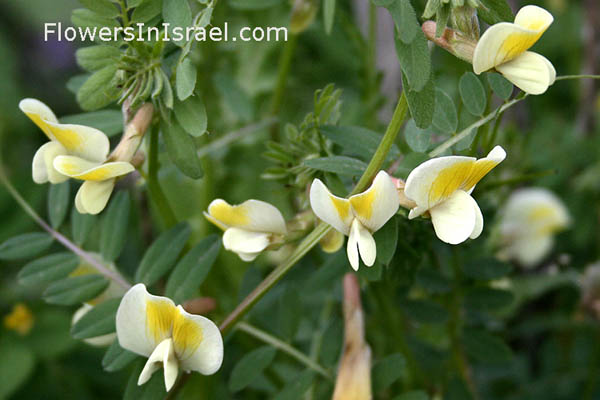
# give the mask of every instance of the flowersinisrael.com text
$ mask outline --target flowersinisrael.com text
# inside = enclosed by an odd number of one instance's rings
[[[173,27],[168,23],[163,23],[160,27],[148,27],[140,22],[134,26],[124,27],[75,27],[69,26],[63,29],[62,23],[44,23],[44,41],[53,39],[60,41],[101,41],[106,42],[122,40],[126,42],[139,41],[196,41],[201,42],[205,41],[224,42],[241,40],[246,42],[251,41],[287,41],[288,37],[287,27],[244,27],[240,28],[237,35],[230,36],[228,23],[226,21],[223,27],[215,26],[209,28],[199,27]]]

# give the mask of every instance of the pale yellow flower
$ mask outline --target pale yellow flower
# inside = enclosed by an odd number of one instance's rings
[[[29,333],[33,326],[34,322],[34,318],[32,313],[28,307],[23,303],[18,303],[13,306],[12,311],[4,317],[3,321],[5,328],[12,330],[23,336]]]

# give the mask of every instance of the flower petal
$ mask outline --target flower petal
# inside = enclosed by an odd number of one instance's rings
[[[343,245],[345,240],[344,235],[335,229],[331,229],[320,241],[319,243],[323,251],[327,253],[334,253],[338,251]]]
[[[154,296],[148,293],[144,284],[139,283],[132,287],[123,297],[116,314],[116,331],[120,346],[137,354],[149,357],[157,346],[165,339],[170,338],[173,320],[177,312],[174,302],[166,297]]]
[[[352,268],[357,272],[359,268],[359,257],[358,246],[359,232],[355,229],[350,229],[347,245],[347,256],[350,264]],[[353,221],[352,228],[354,225],[354,219]]]
[[[106,158],[108,154],[110,145],[108,137],[101,131],[91,127],[80,125],[52,123],[48,122],[48,126],[56,140],[60,142],[71,154],[96,162],[103,162]]]
[[[113,342],[116,337],[116,333],[111,333],[99,336],[85,339],[83,341],[88,344],[92,346],[99,347],[104,347],[108,346]],[[73,325],[78,321],[86,314],[93,309],[93,306],[85,302],[73,315],[71,323]]]
[[[178,362],[175,356],[173,339],[169,338],[162,341],[154,350],[148,359],[138,379],[138,385],[142,385],[147,382],[155,371],[159,369],[162,363],[163,368],[164,378],[167,393],[171,389],[175,382],[178,374]]]
[[[20,100],[19,107],[46,135],[51,140],[56,140],[50,129],[47,122],[54,123],[58,123],[58,120],[50,108],[42,102],[36,99],[28,98]]]
[[[98,214],[105,208],[107,203],[114,188],[115,182],[114,178],[100,182],[90,181],[85,181],[80,187],[76,196],[75,202],[77,210],[82,214]]]
[[[406,196],[417,203],[417,207],[412,210],[409,215],[411,219],[416,217],[452,196],[458,189],[470,193],[480,180],[506,157],[506,153],[500,146],[496,146],[486,157],[478,160],[472,157],[454,156],[439,157],[426,161],[413,170],[408,176],[405,187]]]
[[[202,316],[188,313],[180,306],[177,306],[178,313],[174,321],[173,330],[173,340],[177,357],[180,362],[181,368],[187,371],[197,371],[204,375],[210,375],[218,371],[222,364],[224,349],[222,337],[218,327],[210,320]]]
[[[399,197],[395,186],[389,175],[384,171],[380,171],[375,178],[369,189],[362,193],[350,197],[349,201],[351,205],[355,216],[360,220],[361,224],[372,232],[374,232],[381,228],[398,210],[399,206]]]
[[[56,157],[54,161],[54,167],[61,173],[70,177],[82,180],[93,181],[102,181],[130,173],[136,169],[130,163],[121,161],[102,163],[93,162],[74,156],[65,155]]]
[[[312,210],[318,218],[329,224],[337,230],[345,235],[349,234],[351,224],[354,217],[351,208],[349,200],[335,196],[330,192],[321,180],[315,179],[312,183],[310,190],[310,202]]]
[[[235,227],[258,232],[267,232],[281,234],[285,234],[286,230],[285,221],[280,211],[274,206],[266,202],[252,199],[246,201],[239,205],[230,205],[225,201],[221,199],[217,199],[212,201],[208,208],[208,215],[213,218],[209,220],[218,226]],[[212,219],[217,220],[214,223]]]
[[[475,215],[475,225],[471,234],[469,237],[471,239],[475,239],[480,236],[483,230],[484,224],[483,214],[482,213],[476,201],[474,201]]]
[[[233,227],[226,230],[223,236],[223,244],[226,249],[235,253],[258,254],[264,250],[269,245],[271,234],[267,233],[250,231],[243,229]]]
[[[478,207],[474,199],[468,194],[461,190],[457,190],[451,197],[429,210],[436,234],[440,240],[450,244],[458,244],[463,242],[469,238],[475,229],[476,219],[476,214],[475,207]]]
[[[373,265],[376,258],[376,245],[374,239],[369,231],[362,225],[358,219],[354,219],[352,223],[347,246],[347,254],[351,265],[354,270],[358,270],[359,266],[359,261],[358,257],[359,253],[364,264],[369,267]]]
[[[474,52],[473,63],[474,73],[479,74],[515,58],[533,46],[553,21],[552,15],[542,8],[534,6],[526,6],[521,9],[517,15],[514,23],[503,22],[493,25],[485,31],[478,42]]]
[[[548,59],[534,52],[526,51],[519,56],[512,60],[503,64],[496,66],[496,69],[512,83],[528,94],[537,95],[544,93],[550,85],[554,83],[556,76],[556,71]]]
[[[32,177],[34,182],[40,184],[45,183],[49,181],[54,184],[66,181],[69,177],[59,173],[53,166],[53,161],[57,156],[67,154],[66,149],[59,143],[55,141],[50,141],[41,146],[35,154],[32,163]]]
[[[526,268],[531,268],[539,264],[550,252],[554,243],[554,238],[550,235],[523,235],[503,250],[503,254],[509,258],[514,259],[522,266]]]

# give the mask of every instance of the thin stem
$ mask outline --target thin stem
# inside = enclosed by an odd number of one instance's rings
[[[147,185],[149,193],[157,208],[166,227],[169,227],[175,225],[177,221],[176,217],[160,185],[158,178],[158,126],[151,127],[148,164]]]
[[[301,242],[295,250],[286,261],[275,269],[229,314],[219,328],[223,333],[229,330],[278,282],[283,278],[288,271],[330,231],[331,227],[325,223],[319,223]],[[405,119],[407,114],[407,102],[404,93],[402,93],[387,129],[376,151],[362,176],[351,193],[352,194],[358,193],[365,189],[381,167],[398,134],[399,130]]]
[[[281,56],[279,60],[277,80],[275,89],[270,108],[270,116],[277,116],[280,110],[287,84],[287,80],[291,67],[293,56],[295,52],[298,36],[295,34],[291,34],[289,39],[285,44]],[[278,127],[276,124],[271,127],[271,138],[276,140]]]
[[[132,286],[118,273],[109,269],[84,250],[47,224],[27,202],[10,182],[6,176],[0,164],[0,180],[7,190],[15,200],[31,218],[54,238],[66,248],[84,260],[97,270],[98,273],[113,281],[125,289],[128,289]]]
[[[329,380],[333,379],[332,374],[305,354],[276,337],[245,322],[241,322],[236,325],[236,329],[244,332],[284,352],[303,364],[307,367],[313,370]]]
[[[600,75],[588,75],[582,74],[584,75],[565,75],[556,77],[556,81],[564,80],[579,79],[600,79]]]
[[[473,129],[475,129],[481,126],[490,121],[498,115],[527,97],[525,94],[524,96],[516,98],[505,104],[501,106],[481,119],[475,122],[454,136],[450,138],[438,146],[429,153],[429,157],[434,157],[439,155],[469,135]]]

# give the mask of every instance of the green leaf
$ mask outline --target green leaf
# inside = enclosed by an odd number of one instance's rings
[[[369,282],[376,282],[380,281],[383,275],[383,264],[379,262],[375,262],[374,266],[368,267],[363,264],[361,260],[358,272],[358,275],[363,278]]]
[[[323,7],[323,13],[325,32],[329,35],[332,29],[334,21],[336,4],[336,0],[324,0]]]
[[[2,383],[0,386],[0,398],[5,399],[9,398],[21,385],[25,383],[33,371],[35,366],[35,357],[30,348],[18,342],[11,340],[4,336],[0,342],[0,348],[2,352],[3,361],[0,364],[0,375],[2,378]]]
[[[162,130],[164,139],[169,157],[181,172],[192,179],[198,179],[203,176],[203,172],[197,152],[196,144],[191,136],[187,134],[181,126],[175,123],[169,124],[163,121]]]
[[[313,169],[345,175],[359,176],[363,173],[367,166],[367,164],[357,159],[344,156],[332,156],[328,157],[324,157],[305,160],[302,164]]]
[[[380,133],[358,126],[345,126],[323,125],[318,128],[321,134],[342,147],[347,151],[366,160],[370,160],[377,149],[382,137]],[[399,158],[401,154],[395,142],[390,149],[389,158],[395,159]]]
[[[87,214],[80,214],[73,206],[71,214],[71,231],[74,241],[77,245],[82,246],[86,241],[91,231],[95,225],[97,218],[95,215]]]
[[[417,272],[416,276],[416,280],[417,284],[431,293],[440,294],[449,292],[451,289],[451,282],[445,277],[437,270],[432,268],[420,268]]]
[[[186,28],[192,25],[192,12],[188,0],[169,0],[167,1],[163,1],[162,13],[164,22],[170,24],[171,28],[176,27]],[[185,44],[185,39],[180,41],[174,41],[177,45],[181,46]]]
[[[396,353],[387,356],[373,365],[372,372],[373,383],[372,384],[374,393],[380,393],[386,389],[403,375],[406,364],[404,356],[400,353]]]
[[[155,283],[171,269],[188,240],[191,232],[190,227],[185,223],[180,223],[167,231],[163,232],[153,243],[145,253],[135,275],[135,281],[144,283],[149,286]]]
[[[426,84],[421,91],[417,91],[409,89],[404,89],[406,95],[407,101],[411,115],[415,122],[416,126],[423,129],[427,128],[431,125],[435,108],[435,87],[433,79],[431,79]],[[402,80],[404,88],[410,88],[403,73]]]
[[[79,48],[76,52],[76,60],[79,66],[86,70],[93,72],[115,63],[118,61],[121,55],[121,51],[116,47],[108,45],[96,45],[87,47]]]
[[[99,15],[109,18],[119,16],[120,12],[110,0],[78,0],[82,5]]]
[[[19,235],[11,238],[0,244],[0,260],[15,260],[24,258],[33,257],[46,250],[50,247],[54,239],[49,234],[40,232],[33,232]]]
[[[252,120],[254,113],[254,107],[250,97],[238,83],[229,73],[219,72],[213,75],[213,79],[215,87],[227,108],[229,109],[235,118],[243,122],[248,122]]]
[[[137,7],[145,0],[126,0],[127,8],[130,9],[136,7]]]
[[[115,19],[106,17],[87,9],[75,9],[72,13],[71,18],[71,22],[77,27],[94,29],[98,30],[104,27],[115,28],[120,26]]]
[[[412,391],[406,392],[400,395],[395,397],[393,400],[429,400],[429,397],[426,392],[419,390],[414,390],[416,391]]]
[[[458,124],[458,118],[456,108],[451,98],[445,92],[438,88],[435,88],[435,110],[432,122],[434,127],[435,127],[444,133],[450,134],[456,132]]]
[[[298,330],[303,314],[303,310],[302,303],[300,299],[300,294],[297,289],[290,285],[288,285],[283,292],[279,299],[278,312],[278,326],[281,337],[287,340],[293,340]]]
[[[93,307],[76,322],[71,328],[71,335],[76,339],[86,339],[100,336],[115,332],[116,329],[115,322],[116,313],[121,300],[120,298],[115,298],[104,301]]]
[[[83,110],[90,111],[105,107],[117,99],[119,94],[119,90],[117,86],[117,80],[116,76],[117,68],[116,63],[105,67],[95,72],[86,80],[77,93],[77,100]]]
[[[132,14],[132,22],[139,23],[144,23],[149,21],[160,14],[162,10],[162,6],[163,0],[144,0],[139,6],[135,8]]]
[[[175,117],[179,123],[187,133],[195,137],[199,137],[206,133],[207,127],[207,117],[205,105],[200,95],[195,95],[182,102],[176,102],[174,108]]]
[[[396,218],[392,217],[386,224],[373,235],[376,243],[377,255],[377,260],[387,266],[391,262],[397,247],[398,235],[398,224]]]
[[[447,310],[438,304],[432,301],[424,299],[418,300],[406,300],[402,305],[406,311],[410,318],[421,323],[434,324],[442,324],[446,322],[448,318],[448,314]]]
[[[487,102],[486,93],[483,85],[477,76],[471,72],[465,72],[459,82],[459,90],[461,98],[465,106],[470,113],[477,116],[483,115]]]
[[[500,74],[494,72],[486,73],[488,82],[494,93],[499,97],[505,101],[509,99],[512,94],[513,90],[513,84]]]
[[[191,96],[194,90],[196,85],[197,75],[197,70],[195,64],[188,58],[186,58],[178,64],[176,72],[176,87],[177,97],[182,101],[186,99]]]
[[[463,345],[468,356],[477,361],[483,364],[505,364],[511,361],[513,356],[512,352],[509,346],[500,339],[482,330],[466,329],[463,333]]]
[[[410,1],[404,0],[396,0],[387,7],[395,23],[399,39],[406,45],[411,44],[415,39],[420,27],[416,17],[416,15]]]
[[[242,10],[259,10],[273,7],[278,5],[284,3],[284,0],[229,0],[228,5],[235,9]]]
[[[167,396],[164,380],[164,375],[158,371],[152,375],[149,381],[142,385],[138,385],[137,383],[144,364],[140,361],[133,370],[127,384],[123,398],[125,400],[164,400]]]
[[[211,235],[203,239],[182,258],[176,266],[168,279],[165,292],[166,296],[173,299],[176,303],[180,303],[191,298],[196,292],[198,288],[203,282],[214,264],[221,248],[221,242],[219,236],[215,235]]]
[[[70,200],[70,182],[67,181],[62,183],[50,185],[48,193],[48,214],[51,225],[55,230],[63,223],[69,208]]]
[[[33,261],[25,265],[19,273],[17,277],[20,284],[29,286],[49,283],[66,277],[79,265],[79,258],[70,252],[64,252],[46,256],[42,258]]]
[[[427,130],[423,129],[417,127],[414,120],[410,119],[406,124],[404,133],[406,141],[408,145],[414,152],[421,153],[425,153],[429,149],[431,141],[431,132]]]
[[[66,305],[75,305],[89,300],[97,296],[108,287],[109,281],[101,275],[95,274],[85,275],[67,278],[56,282],[52,284],[44,291],[43,296],[44,300],[51,304]]]
[[[407,85],[403,85],[404,89],[408,88],[412,91],[421,92],[430,80],[431,74],[431,62],[429,49],[427,44],[427,40],[422,32],[418,32],[411,43],[407,44],[397,39],[395,40],[397,53],[403,73],[406,77]]]
[[[464,301],[467,308],[479,310],[485,310],[490,311],[504,308],[510,306],[514,299],[513,295],[510,291],[486,287],[476,287],[467,291]]]
[[[229,389],[233,392],[239,391],[245,388],[271,364],[275,357],[276,353],[276,349],[270,346],[263,346],[246,354],[234,367],[231,373],[229,383]]]
[[[120,191],[112,199],[101,221],[100,252],[105,261],[114,261],[118,257],[122,250],[126,240],[126,235],[129,224],[130,201],[128,192],[124,191]]]
[[[168,77],[164,71],[161,68],[160,71],[163,82],[163,89],[161,92],[161,98],[167,108],[172,109],[174,104],[174,96],[172,87]]]
[[[132,362],[137,358],[137,354],[124,349],[120,347],[118,340],[114,340],[110,347],[109,347],[102,360],[102,365],[103,369],[109,372],[113,372],[118,371],[124,368]]]
[[[513,22],[514,16],[511,9],[506,0],[480,0],[484,7],[479,7],[477,11],[479,17],[485,22],[490,25],[492,25],[501,22]]]
[[[98,129],[110,137],[122,132],[123,130],[123,116],[121,112],[117,110],[101,110],[98,111],[76,114],[65,116],[60,119],[61,123],[68,124],[75,124],[89,126]]]
[[[493,258],[487,258],[483,259],[478,259],[466,262],[463,267],[465,275],[473,279],[482,280],[491,280],[500,278],[511,272],[512,268],[509,264],[503,263]]]
[[[315,375],[313,371],[309,370],[305,370],[292,378],[284,387],[273,399],[276,400],[301,400],[310,388],[314,380]]]

